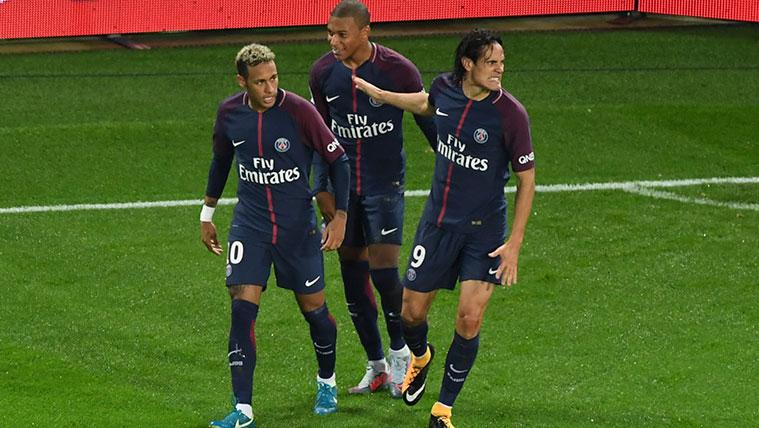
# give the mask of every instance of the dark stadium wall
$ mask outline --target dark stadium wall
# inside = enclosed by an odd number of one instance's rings
[[[329,12],[338,0],[290,0],[272,1],[250,0],[0,0],[0,39],[98,35],[175,31],[300,26],[324,24]],[[365,0],[371,11],[373,22],[384,22],[539,15],[572,14],[632,11],[705,17],[735,20],[759,21],[759,0],[633,0],[505,0],[489,2],[478,0]]]

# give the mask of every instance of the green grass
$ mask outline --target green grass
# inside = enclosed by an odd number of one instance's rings
[[[456,405],[453,421],[462,427],[753,427],[759,420],[759,401],[756,397],[759,320],[759,212],[659,199],[620,191],[538,193],[521,255],[519,285],[494,293],[486,317],[478,360]],[[115,426],[201,426],[228,411],[229,380],[225,355],[230,306],[223,284],[224,261],[207,253],[199,242],[198,206],[128,210],[0,214],[0,286],[0,426]],[[539,184],[552,184],[759,175],[759,26],[747,26],[646,31],[523,33],[505,35],[508,68],[504,85],[524,103],[531,115]],[[210,156],[210,134],[217,102],[236,90],[231,60],[239,46],[1,56],[0,148],[4,175],[0,207],[201,198]],[[335,254],[326,256],[328,301],[339,327],[337,374],[341,390],[339,414],[325,418],[311,416],[315,363],[306,326],[291,295],[272,286],[264,295],[257,326],[258,350],[254,407],[261,427],[321,427],[424,426],[441,378],[441,357],[430,376],[430,390],[421,404],[411,409],[385,396],[349,397],[344,392],[362,373],[364,358],[344,306]],[[418,63],[427,84],[440,71],[448,69],[456,37],[381,40]],[[275,45],[283,87],[307,96],[307,72],[312,61],[326,50],[325,43]],[[758,205],[759,184],[714,184],[661,189],[684,197]],[[434,157],[407,116],[408,189],[427,189]],[[444,353],[451,340],[457,293],[442,292],[430,311],[430,339]],[[409,197],[402,260],[404,264],[424,199]],[[214,217],[223,237],[227,232],[232,209],[223,206]],[[224,196],[234,196],[235,183],[230,180]]]

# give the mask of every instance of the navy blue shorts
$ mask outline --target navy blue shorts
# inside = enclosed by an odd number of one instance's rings
[[[260,241],[255,232],[241,228],[232,228],[229,235],[227,256],[226,281],[227,286],[247,284],[261,285],[265,291],[273,263],[278,287],[288,289],[300,294],[311,294],[324,289],[324,267],[321,247],[321,236],[315,228],[308,229],[302,236],[295,239],[279,239],[277,244],[273,244],[269,241]]]
[[[377,243],[401,245],[402,241],[404,205],[404,196],[402,192],[377,195],[361,195],[351,194],[348,207],[345,238],[341,246],[348,247],[363,247]]]
[[[495,274],[500,262],[500,258],[491,258],[488,254],[504,243],[506,231],[502,226],[499,231],[487,230],[465,233],[446,230],[439,228],[435,224],[422,219],[418,227],[403,282],[404,287],[417,292],[429,292],[443,288],[453,290],[457,281],[475,280],[498,284]]]

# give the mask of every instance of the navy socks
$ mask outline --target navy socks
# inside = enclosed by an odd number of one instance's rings
[[[259,306],[246,300],[234,299],[231,304],[231,325],[228,346],[228,355],[233,391],[237,402],[243,404],[252,404],[253,375],[256,363],[255,323]]]
[[[477,353],[479,345],[479,334],[471,339],[465,339],[456,332],[448,353],[445,364],[445,371],[441,389],[438,401],[443,404],[452,407],[474,363]]]
[[[319,370],[318,376],[323,379],[331,378],[334,373],[336,357],[335,353],[337,332],[335,321],[328,309],[326,303],[315,310],[308,312],[304,312],[303,315],[310,327],[310,332],[317,359]]]

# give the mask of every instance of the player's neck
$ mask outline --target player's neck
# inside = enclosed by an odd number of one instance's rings
[[[480,101],[484,99],[489,95],[491,91],[487,88],[473,83],[467,79],[462,80],[462,90],[465,96],[470,99],[477,101]]]
[[[368,41],[365,45],[358,49],[349,57],[342,61],[345,66],[353,70],[357,69],[360,66],[371,58],[373,51],[373,47],[372,42]]]

